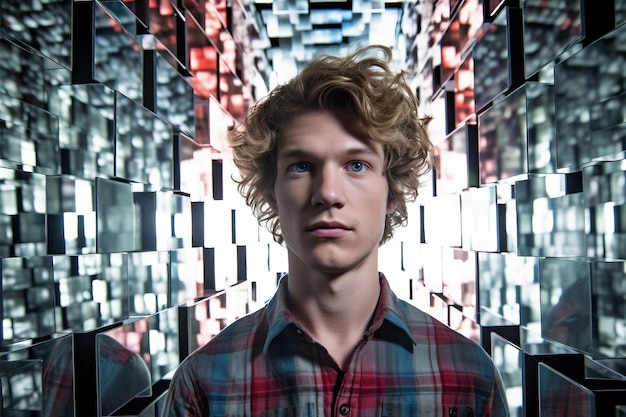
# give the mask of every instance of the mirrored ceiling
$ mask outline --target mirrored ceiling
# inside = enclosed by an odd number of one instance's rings
[[[359,46],[370,43],[376,43],[394,47],[397,41],[402,10],[402,1],[364,0],[327,1],[323,0],[255,0],[255,6],[272,45],[266,52],[274,71],[273,85],[284,82],[291,78],[304,63],[319,53],[343,54]]]

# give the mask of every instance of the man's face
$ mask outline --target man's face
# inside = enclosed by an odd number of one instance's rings
[[[274,187],[275,207],[289,254],[290,271],[299,266],[337,275],[366,264],[376,268],[378,248],[384,229],[386,215],[392,213],[397,205],[388,200],[388,183],[384,173],[384,155],[382,145],[358,137],[352,128],[348,130],[344,126],[356,126],[356,122],[344,113],[317,112],[303,113],[281,129],[276,148],[276,160],[277,174]]]

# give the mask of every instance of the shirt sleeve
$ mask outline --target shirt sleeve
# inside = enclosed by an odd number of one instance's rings
[[[179,367],[170,383],[161,417],[205,417],[209,415],[208,405],[206,401],[207,396],[200,387],[197,379],[193,371],[193,367],[188,361],[184,361]]]
[[[491,413],[486,417],[510,417],[509,409],[504,386],[500,375],[496,367],[494,365],[494,388],[492,398],[492,402]]]

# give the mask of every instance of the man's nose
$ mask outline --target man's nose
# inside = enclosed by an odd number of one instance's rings
[[[341,207],[345,204],[344,185],[342,181],[341,169],[330,167],[324,167],[315,174],[312,184],[311,199],[312,204],[316,206],[320,205],[328,207]]]

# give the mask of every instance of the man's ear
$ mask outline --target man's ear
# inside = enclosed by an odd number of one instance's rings
[[[393,214],[395,211],[397,209],[398,205],[395,199],[393,199],[390,197],[388,197],[386,214],[389,215]]]

